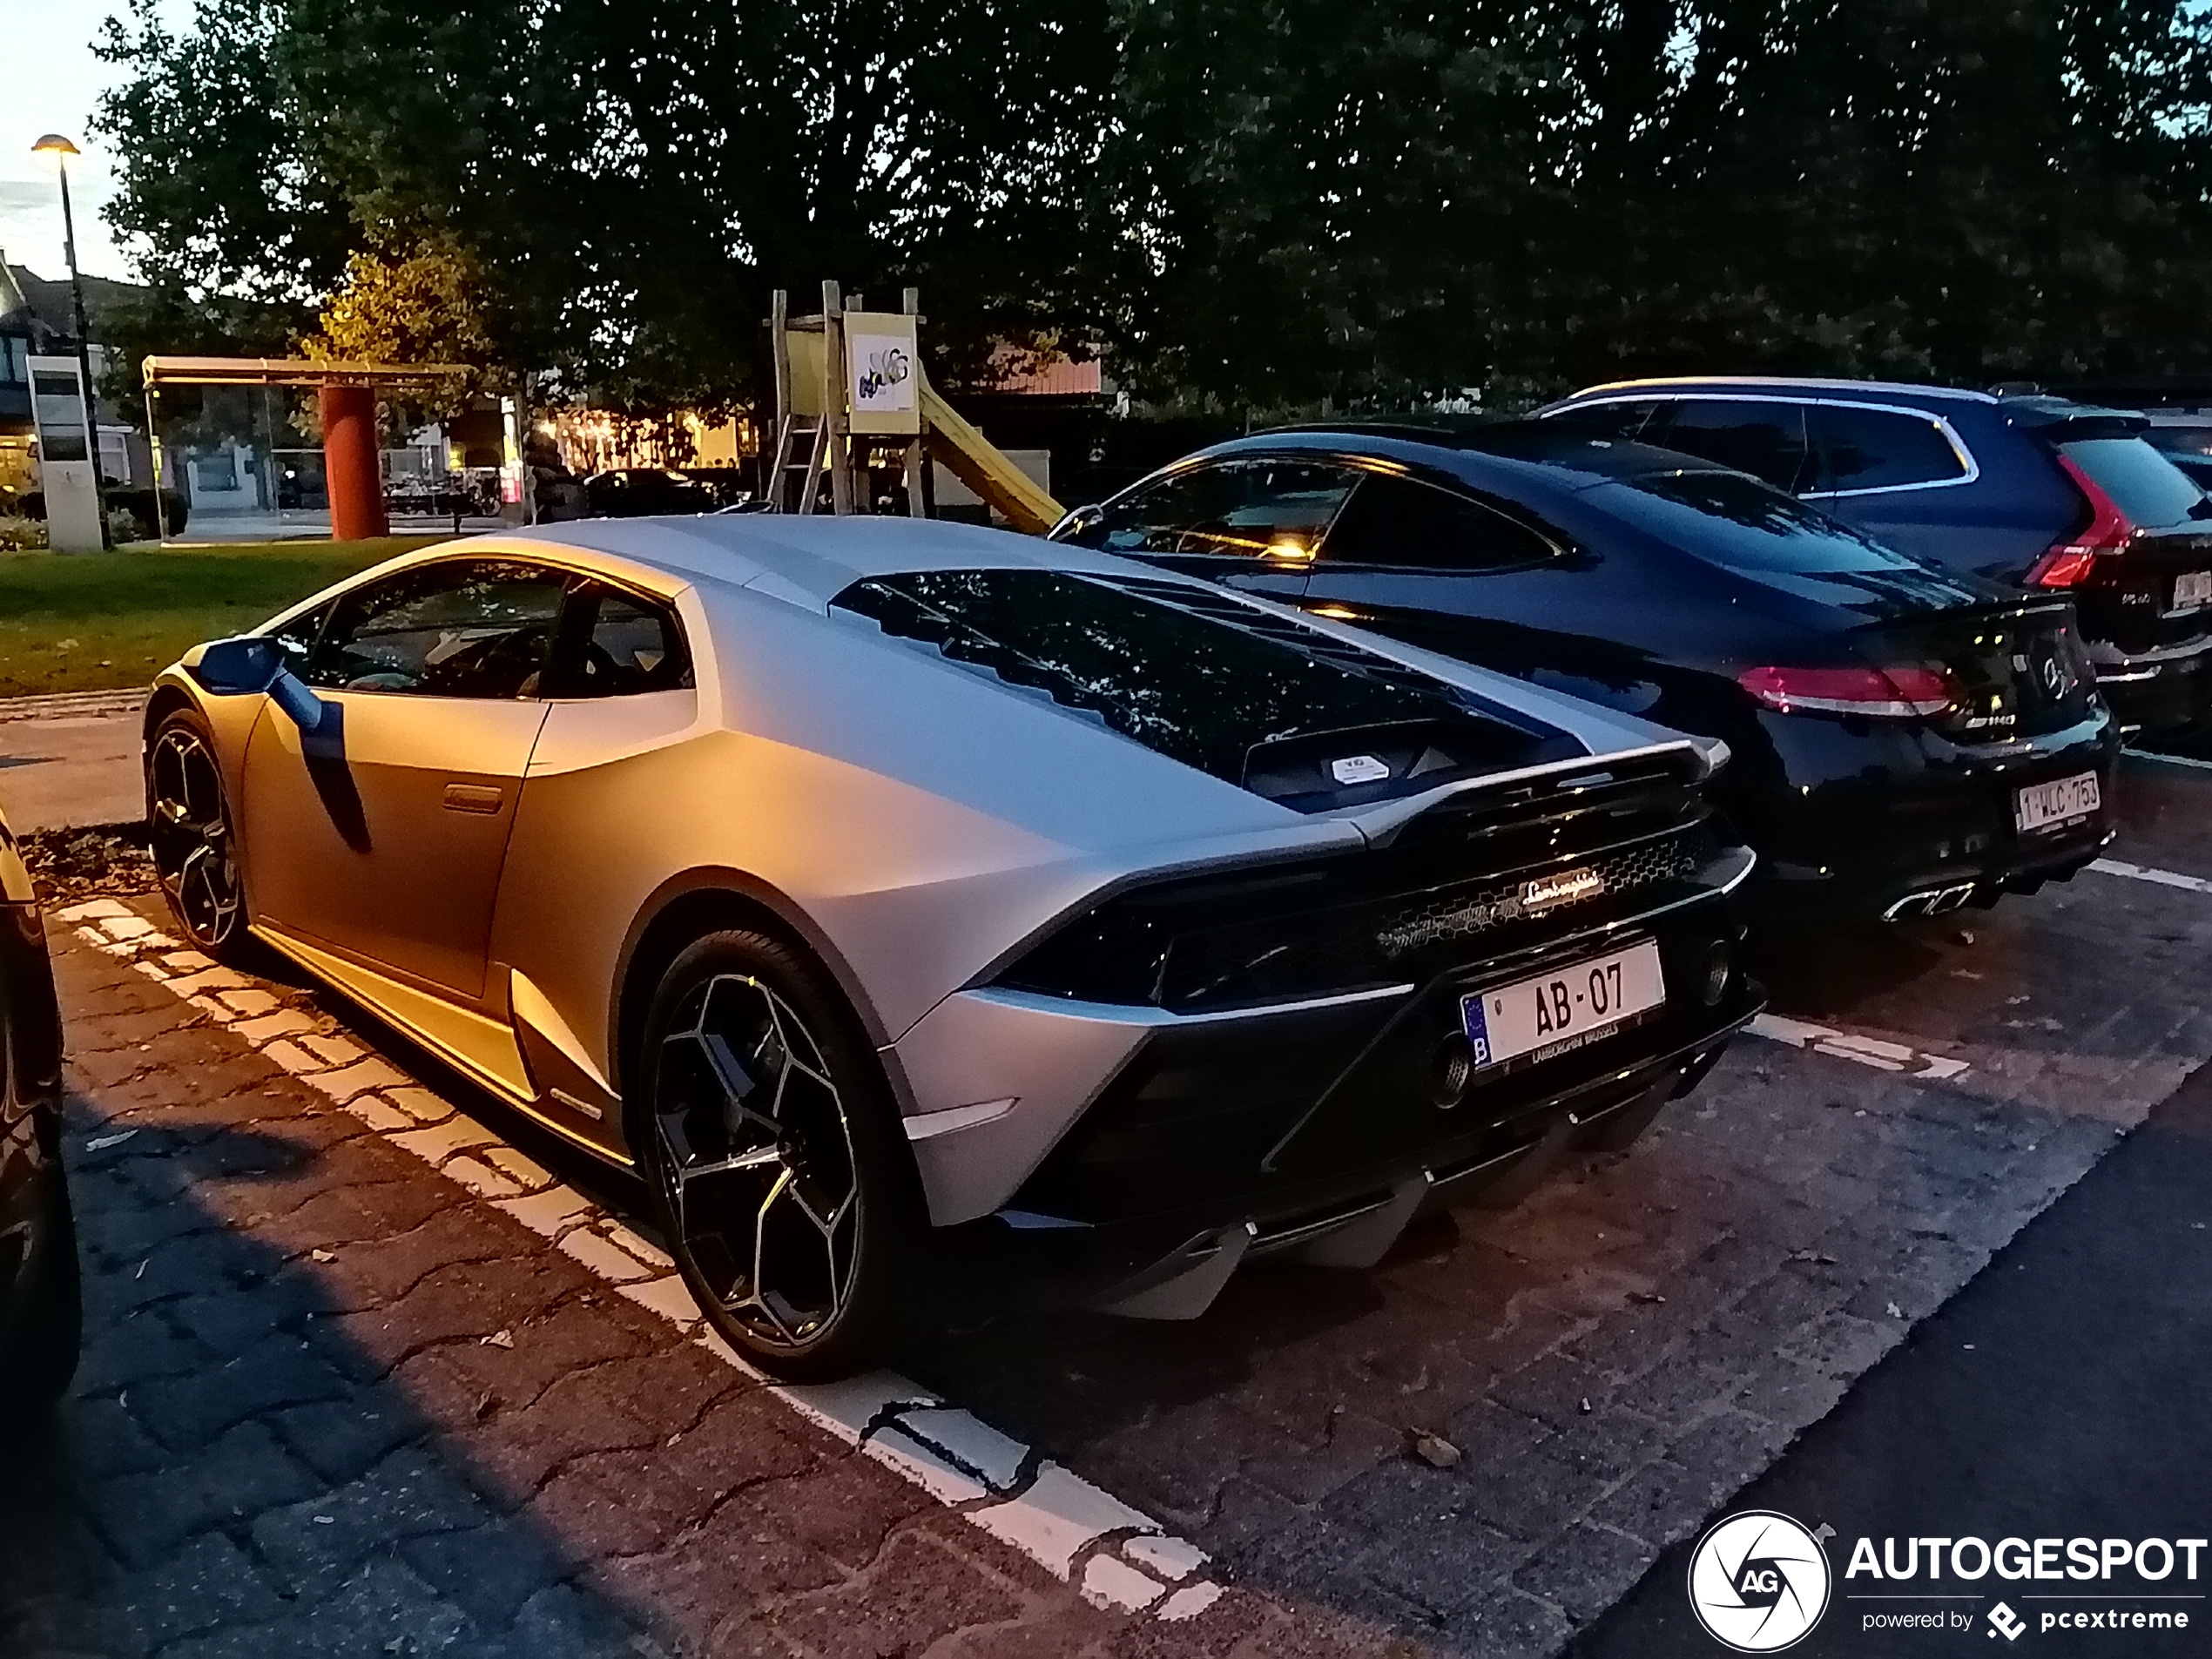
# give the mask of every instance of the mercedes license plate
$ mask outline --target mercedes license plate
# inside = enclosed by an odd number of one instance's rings
[[[1540,1061],[1578,1049],[1616,1029],[1626,1022],[1663,1005],[1665,995],[1659,951],[1655,942],[1645,941],[1617,952],[1461,997],[1461,1017],[1479,1069],[1533,1053]]]
[[[2212,602],[2212,570],[2182,572],[2175,577],[2172,609],[2175,612],[2196,609]]]
[[[2016,791],[2014,806],[2016,827],[2022,834],[2064,826],[2099,811],[2101,803],[2099,779],[2093,772],[2051,782],[2025,786]]]

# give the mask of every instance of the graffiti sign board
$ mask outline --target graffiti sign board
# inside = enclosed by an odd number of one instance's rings
[[[856,434],[916,436],[921,429],[916,319],[900,314],[851,312],[845,315],[851,429]]]

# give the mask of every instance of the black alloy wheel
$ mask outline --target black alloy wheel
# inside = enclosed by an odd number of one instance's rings
[[[784,943],[756,933],[717,933],[685,949],[665,974],[648,1017],[639,1062],[644,1099],[633,1126],[666,1235],[691,1291],[722,1335],[754,1363],[781,1377],[816,1379],[846,1374],[880,1358],[890,1338],[922,1224],[919,1187],[880,1070],[849,1011],[821,972]]]
[[[181,710],[165,718],[149,745],[147,755],[149,830],[152,854],[165,898],[178,922],[195,947],[217,960],[233,960],[247,938],[243,898],[231,821],[211,734],[195,712]]]

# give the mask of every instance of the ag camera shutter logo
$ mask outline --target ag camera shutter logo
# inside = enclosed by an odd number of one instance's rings
[[[1795,1520],[1774,1512],[1750,1511],[1726,1517],[1707,1530],[1692,1553],[1688,1578],[1689,1600],[1699,1622],[1712,1637],[1737,1652],[1764,1654],[1788,1649],[1811,1632],[1829,1605],[1831,1572],[1820,1541]]]

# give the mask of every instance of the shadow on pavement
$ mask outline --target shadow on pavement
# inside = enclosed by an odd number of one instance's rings
[[[73,1396],[51,1420],[27,1426],[28,1443],[0,1461],[0,1652],[18,1659],[53,1654],[458,1654],[537,1658],[626,1650],[637,1621],[578,1583],[561,1540],[481,1495],[487,1485],[389,1374],[392,1362],[347,1339],[339,1318],[350,1309],[307,1263],[289,1259],[195,1202],[193,1184],[218,1177],[235,1190],[292,1180],[318,1155],[315,1144],[251,1129],[138,1130],[125,1143],[86,1156],[80,1149],[103,1130],[73,1102],[69,1130],[86,1297],[85,1348]]]

